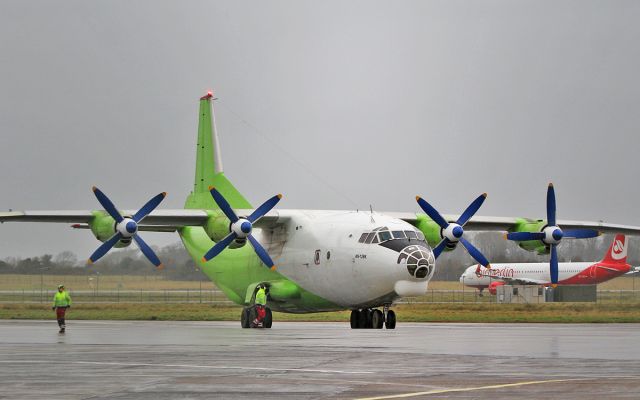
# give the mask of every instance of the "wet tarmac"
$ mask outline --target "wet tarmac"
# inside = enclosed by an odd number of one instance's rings
[[[344,323],[275,323],[271,330],[242,330],[237,322],[145,322],[69,321],[66,335],[58,335],[56,321],[0,321],[0,399],[235,399],[257,399],[462,398],[487,399],[506,398],[529,399],[554,398],[605,399],[640,398],[640,324],[609,324],[572,325],[550,324],[399,324],[396,330],[352,330]]]

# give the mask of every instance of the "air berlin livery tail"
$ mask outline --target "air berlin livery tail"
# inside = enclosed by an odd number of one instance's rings
[[[626,237],[623,235],[617,235],[603,259],[599,264],[626,264],[627,254]]]
[[[566,285],[589,284],[598,284],[629,272],[631,268],[627,261],[627,238],[618,233],[601,261],[594,264],[590,263],[559,263],[559,284]],[[495,286],[507,283],[522,284],[550,285],[549,263],[519,263],[517,264],[492,264],[492,269],[487,269],[479,265],[473,265],[466,269],[460,279],[463,284],[480,289],[489,288],[491,293],[495,293]]]

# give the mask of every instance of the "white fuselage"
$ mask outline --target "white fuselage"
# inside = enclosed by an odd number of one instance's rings
[[[428,281],[433,275],[435,267],[433,252],[417,229],[403,220],[368,212],[287,210],[286,216],[287,225],[269,232],[262,230],[259,240],[263,240],[278,267],[278,272],[308,291],[337,305],[347,308],[374,306],[389,303],[400,297],[421,295],[426,293]]]
[[[478,265],[469,266],[460,277],[460,282],[468,286],[481,288],[482,287],[487,287],[493,282],[512,279],[514,280],[521,279],[524,281],[539,282],[541,284],[550,284],[551,282],[549,267],[549,263],[506,263],[502,264],[492,264],[490,270]],[[558,267],[559,275],[559,281],[563,281],[571,278],[587,270],[594,262],[577,262],[575,263],[559,263]]]

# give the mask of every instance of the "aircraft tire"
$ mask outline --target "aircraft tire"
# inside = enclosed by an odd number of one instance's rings
[[[256,307],[250,307],[248,308],[249,326],[251,328],[256,328],[255,324],[254,326],[254,321],[256,320],[257,316],[257,312],[255,308]]]
[[[358,322],[357,320],[358,329],[364,329],[368,328],[370,319],[369,316],[369,312],[367,309],[363,309],[358,312]]]
[[[249,309],[248,309],[245,307],[243,307],[241,315],[241,324],[242,328],[250,328],[250,324],[251,322],[249,314]]]
[[[396,325],[396,316],[394,311],[390,309],[387,313],[387,318],[385,322],[385,325],[386,329],[395,329]]]
[[[272,321],[273,323],[272,316],[272,312],[270,308],[269,307],[265,307],[265,316],[263,322],[263,327],[268,329],[272,327]]]
[[[371,316],[371,325],[373,329],[382,329],[384,324],[384,317],[382,311],[376,309],[372,311]]]
[[[360,328],[359,324],[360,312],[359,310],[352,310],[351,312],[350,321],[350,325],[351,329],[358,329]]]

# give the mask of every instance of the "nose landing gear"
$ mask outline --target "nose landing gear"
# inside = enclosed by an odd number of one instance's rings
[[[389,306],[385,305],[382,311],[378,309],[360,309],[352,310],[350,320],[350,325],[352,329],[382,329],[384,325],[388,329],[395,329],[396,323],[396,318],[394,310],[389,310]]]

